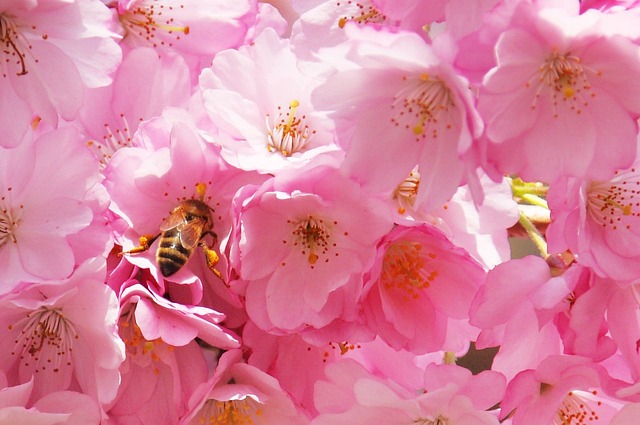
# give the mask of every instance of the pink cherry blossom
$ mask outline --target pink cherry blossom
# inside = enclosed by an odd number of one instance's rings
[[[490,268],[510,258],[510,249],[506,230],[518,221],[517,205],[512,197],[511,187],[506,180],[496,183],[483,174],[477,181],[482,192],[482,199],[478,201],[471,184],[459,187],[451,199],[439,208],[432,210],[426,210],[414,204],[421,181],[419,170],[415,169],[394,190],[392,204],[400,216],[396,220],[400,223],[417,221],[432,224],[444,232],[453,243],[465,249],[486,268]]]
[[[175,109],[167,109],[162,117],[155,118],[140,127],[134,141],[136,146],[118,150],[105,171],[106,177],[105,183],[112,197],[111,210],[125,221],[129,227],[120,237],[124,251],[139,245],[139,236],[160,234],[160,224],[182,200],[194,198],[199,199],[197,185],[204,185],[203,201],[213,210],[213,230],[219,237],[214,241],[212,236],[205,235],[205,243],[217,250],[221,258],[217,269],[224,275],[226,263],[220,252],[220,245],[230,229],[231,221],[228,215],[232,196],[238,188],[247,183],[261,181],[251,173],[243,173],[230,167],[223,162],[216,147],[202,139],[186,111]],[[157,282],[161,283],[163,279],[155,261],[156,242],[148,251],[137,254],[125,255],[126,259],[137,266],[151,270]],[[201,279],[190,270],[192,261],[188,261],[186,265],[171,276],[171,281],[201,285]],[[203,251],[197,247],[191,257],[197,262],[204,262]],[[197,304],[200,299],[195,299],[190,303]]]
[[[636,280],[640,274],[640,209],[638,202],[640,198],[640,174],[637,161],[633,168],[616,171],[612,178],[601,180],[581,180],[573,178],[564,179],[551,186],[548,196],[548,200],[553,220],[547,232],[551,251],[560,252],[570,249],[580,263],[590,267],[601,276],[613,278],[621,283]]]
[[[133,135],[136,131],[140,122],[161,115],[163,109],[168,106],[186,107],[192,91],[188,68],[183,58],[174,54],[166,54],[161,57],[151,48],[141,47],[126,52],[121,65],[114,76],[113,85],[87,90],[86,101],[92,108],[82,108],[77,121],[82,125],[84,135],[91,140],[88,142],[104,166],[117,149],[126,146],[131,146]]]
[[[600,365],[591,363],[583,358],[566,356],[550,356],[535,370],[524,370],[510,382],[501,406],[501,417],[513,414],[512,425],[556,424],[570,423],[574,421],[598,424],[609,424],[613,415],[619,411],[621,404],[618,400],[608,398],[601,390],[608,377]]]
[[[479,109],[486,123],[486,133],[491,142],[488,155],[503,173],[517,173],[522,179],[552,182],[562,175],[606,179],[614,170],[630,166],[636,150],[637,118],[640,111],[640,104],[636,97],[628,95],[640,89],[640,85],[633,76],[640,72],[639,47],[626,38],[599,32],[597,15],[570,15],[558,9],[544,9],[539,11],[526,3],[519,3],[512,24],[500,37],[496,46],[497,64],[486,77],[479,95]],[[615,126],[604,125],[615,121]]]
[[[59,116],[66,120],[74,119],[83,103],[84,90],[88,87],[99,87],[111,83],[110,75],[119,64],[121,52],[116,42],[118,35],[111,31],[112,18],[107,9],[99,0],[77,1],[33,1],[25,2],[5,2],[0,8],[0,26],[2,30],[2,69],[0,83],[2,98],[0,102],[0,126],[5,129],[0,145],[4,147],[16,147],[25,136],[29,137],[31,123],[41,120],[50,125],[57,126]]]
[[[343,155],[335,144],[331,123],[324,114],[317,113],[310,100],[311,91],[318,86],[318,80],[301,72],[288,40],[280,39],[273,30],[267,29],[251,45],[235,50],[224,51],[217,55],[211,67],[203,71],[200,77],[200,89],[206,111],[219,131],[218,136],[213,136],[214,142],[222,147],[222,156],[229,163],[244,170],[256,170],[262,173],[275,173],[283,169],[292,167],[301,168],[307,165],[319,155],[325,157],[325,163],[337,163]]]
[[[492,369],[500,372],[510,379],[523,369],[534,368],[547,356],[562,353],[561,339],[558,330],[551,320],[555,314],[565,311],[569,308],[569,296],[579,270],[570,270],[560,277],[551,278],[548,264],[540,257],[528,256],[522,259],[512,260],[498,265],[488,273],[485,285],[479,291],[470,310],[470,323],[482,329],[477,341],[478,347],[501,346],[494,360]]]
[[[439,207],[450,198],[462,182],[467,170],[461,156],[471,148],[475,137],[480,135],[482,126],[465,79],[455,73],[451,65],[438,56],[438,52],[417,35],[410,33],[394,33],[365,27],[361,28],[348,26],[349,39],[335,55],[341,58],[336,64],[338,70],[322,85],[315,90],[313,100],[317,107],[327,111],[335,120],[344,120],[349,131],[343,129],[338,133],[340,145],[346,150],[344,169],[370,191],[391,193],[417,164],[421,177],[421,183],[415,201],[417,205],[426,204],[428,209]]]
[[[189,62],[195,78],[204,64],[207,65],[218,51],[241,45],[247,31],[246,21],[255,13],[255,2],[250,0],[240,0],[230,3],[223,0],[183,0],[179,3],[167,0],[112,0],[109,5],[116,9],[125,34],[123,44],[129,48],[145,46],[154,48],[161,54],[169,50],[177,52]]]
[[[123,423],[134,421],[175,424],[180,416],[186,412],[188,399],[193,391],[206,380],[207,366],[203,350],[194,339],[198,337],[207,344],[222,349],[237,348],[238,341],[217,324],[225,317],[219,313],[203,307],[191,307],[178,305],[154,294],[139,284],[132,282],[121,294],[121,313],[119,323],[120,334],[125,343],[127,356],[121,368],[122,378],[117,397],[108,410],[108,415]]]
[[[365,280],[368,292],[363,301],[364,313],[369,325],[383,339],[396,349],[405,349],[418,354],[441,350],[457,351],[462,349],[466,337],[475,333],[470,328],[466,334],[457,328],[458,340],[451,339],[447,342],[452,346],[444,346],[448,337],[448,320],[467,320],[471,303],[478,289],[484,283],[485,273],[481,266],[462,249],[455,246],[438,230],[425,226],[408,227],[398,226],[379,243],[376,264]]]
[[[366,197],[355,183],[342,176],[337,169],[320,166],[302,173],[294,172],[279,175],[266,182],[253,193],[234,200],[241,206],[235,225],[241,232],[232,243],[238,244],[237,257],[231,256],[232,264],[242,279],[248,282],[246,286],[247,310],[250,316],[263,330],[276,329],[289,332],[297,332],[309,326],[319,328],[340,317],[351,315],[361,286],[361,273],[373,264],[376,243],[391,227],[391,221],[380,213],[385,208],[377,201]]]
[[[344,29],[348,25],[361,26],[367,26],[375,28],[387,28],[393,30],[401,29],[405,31],[411,31],[423,36],[427,35],[426,28],[430,23],[443,21],[446,1],[442,0],[424,2],[409,0],[398,0],[394,1],[380,0],[343,1],[339,2],[328,0],[311,2],[296,2],[292,5],[300,15],[298,20],[293,24],[292,37],[295,45],[321,57],[325,52],[321,51],[329,47],[335,47],[345,42],[348,38],[348,33]]]
[[[349,342],[342,341],[338,342],[327,341],[322,345],[308,342],[299,335],[295,334],[284,335],[280,336],[262,331],[252,321],[248,321],[243,330],[243,345],[251,350],[247,363],[268,373],[278,381],[283,390],[290,394],[295,403],[303,408],[310,416],[314,416],[318,413],[314,405],[314,386],[316,382],[324,377],[324,371],[327,365],[335,362],[342,358],[345,352],[352,351]]]
[[[81,143],[81,138],[73,127],[67,127],[47,132],[36,138],[25,140],[20,146],[10,150],[0,149],[0,269],[4,271],[0,275],[1,294],[9,292],[24,282],[67,278],[76,266],[88,257],[96,257],[106,253],[109,236],[104,230],[104,221],[100,215],[106,208],[108,196],[101,185],[96,161]],[[98,229],[95,233],[88,229],[94,224]]]
[[[412,393],[400,388],[392,381],[373,375],[357,363],[349,360],[344,360],[326,367],[327,378],[316,385],[316,404],[321,413],[312,421],[312,425],[337,425],[377,423],[383,417],[386,424],[422,423],[427,424],[450,423],[467,423],[493,425],[499,424],[497,417],[494,413],[484,410],[490,407],[487,401],[499,399],[504,387],[504,379],[492,371],[473,377],[470,372],[454,381],[444,379],[432,385],[429,390],[416,396]],[[442,375],[456,373],[452,371],[439,371],[427,370],[426,380],[431,372]],[[489,383],[484,394],[479,389]]]
[[[180,424],[221,423],[249,423],[257,425],[281,424],[286,425],[299,425],[308,423],[308,419],[295,407],[290,398],[280,387],[277,381],[273,377],[262,371],[241,361],[241,353],[238,349],[223,353],[217,365],[215,372],[209,380],[196,389],[190,401],[191,411],[181,420]]]
[[[35,285],[19,294],[6,295],[1,301],[0,317],[3,340],[10,341],[0,352],[0,362],[10,384],[14,385],[34,380],[32,399],[36,400],[55,391],[68,390],[83,392],[100,404],[108,403],[115,397],[120,378],[118,368],[124,359],[124,345],[117,335],[116,324],[118,312],[116,296],[111,289],[102,284],[104,271],[98,262],[84,264],[68,280]]]

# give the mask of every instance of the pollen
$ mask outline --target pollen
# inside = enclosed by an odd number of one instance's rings
[[[33,367],[39,371],[50,370],[57,373],[62,368],[71,366],[73,346],[79,338],[72,322],[65,317],[60,309],[54,309],[45,306],[31,312],[23,319],[11,326],[21,329],[19,334],[14,341],[13,355],[18,356],[25,367]]]
[[[392,107],[392,115],[391,122],[397,127],[404,128],[412,133],[416,141],[423,141],[429,139],[437,139],[443,136],[443,132],[452,128],[452,112],[456,109],[451,90],[439,77],[434,77],[426,73],[411,77],[403,77],[405,83],[400,91],[395,95]]]
[[[437,254],[428,252],[423,247],[420,243],[412,241],[398,241],[388,247],[383,260],[382,270],[380,282],[384,289],[398,291],[402,294],[402,298],[408,301],[419,299],[421,292],[431,286],[435,281],[439,274],[437,270],[430,270],[430,263],[437,258]]]
[[[589,217],[605,229],[610,230],[627,230],[631,229],[631,223],[640,216],[640,173],[634,168],[617,173],[612,180],[604,182],[592,182],[587,191],[587,210]]]
[[[149,0],[139,0],[129,9],[119,16],[120,21],[128,34],[140,40],[153,47],[165,46],[168,47],[173,47],[173,42],[181,40],[182,35],[188,35],[190,31],[189,26],[175,21],[172,11],[184,8],[184,5],[167,1]]]
[[[219,401],[212,399],[207,400],[197,414],[190,423],[192,424],[215,425],[225,425],[229,424],[244,425],[254,425],[254,418],[261,416],[263,412],[258,403],[251,398],[245,398],[238,400]]]
[[[2,50],[2,76],[6,78],[9,72],[14,72],[19,76],[28,74],[27,63],[27,55],[30,51],[32,47],[28,40],[22,35],[14,21],[5,15],[0,15],[0,43]],[[13,67],[13,71],[8,70]]]
[[[398,213],[402,215],[406,213],[409,210],[413,209],[416,197],[419,189],[420,179],[420,174],[417,167],[410,172],[409,176],[402,181],[396,188],[393,193],[393,198],[398,204]]]
[[[597,401],[590,400],[596,397],[598,392],[594,391],[589,393],[580,391],[570,391],[561,403],[554,418],[553,425],[578,425],[591,423],[598,420],[599,416],[596,410],[603,402]]]
[[[330,249],[334,246],[331,242],[331,233],[330,226],[326,224],[324,220],[310,216],[296,222],[288,222],[293,225],[292,235],[294,240],[293,245],[298,248],[305,257],[312,270],[322,255],[325,256],[325,262],[330,261],[326,255]],[[332,225],[338,224],[333,222]]]
[[[338,20],[338,27],[343,29],[347,22],[353,22],[359,25],[374,24],[380,24],[387,20],[387,16],[382,13],[370,2],[366,2],[362,3],[349,1],[343,2],[337,2],[335,6],[349,10],[348,14],[341,16]]]
[[[158,349],[166,349],[171,352],[172,347],[164,343],[162,339],[158,338],[150,341],[145,339],[140,329],[135,321],[135,308],[132,308],[121,316],[119,322],[119,334],[125,345],[127,354],[132,358],[137,358],[140,363],[147,364],[149,359],[153,361],[157,361],[161,358],[158,354]]]
[[[570,53],[560,54],[554,50],[540,67],[533,78],[526,83],[526,88],[536,86],[535,96],[532,105],[532,109],[536,109],[538,100],[544,91],[550,93],[554,116],[559,117],[558,106],[562,102],[566,103],[572,111],[578,114],[582,113],[583,109],[589,105],[589,99],[595,96],[585,70],[589,70],[582,63],[580,58]],[[601,74],[594,71],[595,75]]]
[[[300,105],[298,100],[293,99],[290,103],[285,112],[280,105],[272,123],[268,114],[266,120],[268,136],[267,150],[270,152],[277,152],[286,158],[304,150],[310,140],[317,131],[311,130],[306,123],[306,115],[297,114],[297,110]]]

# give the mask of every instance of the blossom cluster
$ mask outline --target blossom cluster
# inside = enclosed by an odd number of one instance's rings
[[[345,424],[499,425],[637,424],[640,413],[640,41],[640,1],[621,0],[0,0],[0,338],[0,422],[28,424]],[[494,347],[491,367],[473,372],[456,362],[474,350]],[[529,237],[538,254],[511,258],[510,239]]]

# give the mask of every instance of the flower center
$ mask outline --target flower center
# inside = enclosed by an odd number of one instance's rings
[[[17,239],[15,233],[15,231],[20,222],[19,216],[24,207],[21,203],[17,213],[9,208],[2,206],[0,206],[0,249],[6,244],[10,242],[17,243]],[[4,204],[6,201],[6,197],[4,194],[0,199],[0,205]],[[7,192],[11,192],[11,187],[9,187]]]
[[[6,15],[0,15],[0,42],[4,56],[4,61],[6,64],[3,68],[3,77],[7,77],[7,67],[13,64],[17,66],[17,70],[16,75],[20,76],[28,73],[26,65],[26,60],[25,51],[31,49],[31,45],[21,34],[18,30],[14,22]]]
[[[88,141],[87,145],[99,161],[101,169],[104,169],[115,152],[120,148],[132,146],[132,136],[129,124],[124,114],[120,114],[120,118],[122,119],[122,126],[112,129],[109,123],[104,123],[104,134],[101,141],[93,140]]]
[[[211,399],[207,400],[198,413],[189,423],[193,425],[203,424],[214,425],[225,425],[229,424],[240,425],[254,425],[253,417],[262,415],[262,411],[257,404],[252,398],[247,397],[239,400],[220,401]]]
[[[36,365],[35,370],[45,370],[49,368],[54,372],[59,372],[60,368],[70,366],[74,341],[79,338],[72,323],[66,319],[59,309],[50,309],[45,306],[30,312],[26,317],[15,324],[9,326],[10,329],[21,328],[20,334],[14,341],[15,345],[11,355],[18,355],[23,362],[25,366],[30,366],[32,361]]]
[[[267,148],[269,152],[280,152],[283,156],[288,157],[303,150],[309,140],[316,132],[315,130],[311,131],[305,122],[306,116],[296,117],[296,110],[299,106],[298,100],[293,100],[290,104],[287,111],[283,113],[282,108],[278,105],[278,113],[273,123],[269,123],[269,114],[266,118],[266,123],[268,131],[268,143]]]
[[[395,189],[392,198],[398,202],[398,213],[402,215],[406,213],[407,210],[411,210],[414,206],[415,201],[419,188],[420,178],[420,174],[417,167],[411,171],[408,177],[403,180]]]
[[[582,393],[590,398],[597,395],[597,391],[592,391],[591,393],[587,393],[580,391],[570,391],[562,402],[556,413],[553,423],[553,425],[576,425],[590,423],[599,419],[597,412],[592,408],[585,398],[578,395],[578,393]],[[596,407],[602,405],[602,401],[594,401],[593,403]]]
[[[560,102],[569,102],[569,108],[577,114],[581,113],[584,107],[588,106],[590,97],[595,97],[595,93],[591,90],[591,86],[585,73],[585,69],[581,62],[580,58],[569,53],[562,55],[555,50],[539,68],[537,75],[537,83],[534,82],[536,78],[534,77],[527,82],[526,86],[530,87],[534,84],[538,85],[537,86],[532,106],[532,110],[537,107],[537,101],[546,86],[550,91],[554,117],[558,117],[557,106]],[[595,72],[596,75],[601,75],[601,72]]]
[[[414,299],[418,299],[422,290],[428,288],[435,280],[438,276],[438,271],[434,270],[428,271],[428,262],[437,258],[435,253],[424,252],[423,247],[420,243],[409,241],[398,241],[388,247],[383,260],[382,271],[380,280],[385,290],[390,290],[394,289],[403,292],[403,298],[407,301]]]
[[[616,172],[616,176],[611,181],[605,182],[592,182],[589,188],[587,196],[587,212],[592,219],[604,228],[615,230],[620,228],[627,229],[631,229],[630,219],[640,216],[640,175],[634,167],[632,169],[621,172]]]
[[[159,351],[164,350],[172,351],[174,347],[167,344],[160,338],[150,341],[145,339],[135,320],[135,308],[131,308],[121,315],[118,326],[120,336],[124,343],[126,348],[127,356],[142,365],[148,365],[149,357],[153,362],[161,361]],[[154,367],[155,372],[159,371],[158,367]]]
[[[340,7],[343,6],[349,10],[348,14],[339,18],[338,23],[338,28],[344,28],[347,22],[354,22],[360,25],[372,23],[378,24],[384,22],[387,18],[384,14],[379,11],[376,7],[369,2],[362,3],[349,1],[343,2],[337,2],[336,6]]]
[[[310,215],[309,217],[294,223],[290,221],[293,225],[294,246],[301,248],[301,253],[307,256],[307,260],[312,269],[322,253],[326,254],[331,246],[335,247],[337,244],[330,244],[331,234],[330,230],[323,219],[317,219]],[[330,261],[326,257],[325,262]],[[338,223],[334,221],[333,224],[335,225]]]
[[[174,17],[171,16],[173,10],[184,9],[184,4],[174,4],[170,2],[140,0],[128,10],[120,11],[119,18],[127,33],[133,36],[145,41],[154,47],[163,46],[173,47],[172,41],[166,41],[160,37],[169,36],[173,36],[177,42],[181,38],[181,34],[189,35],[189,26],[177,24]]]
[[[416,137],[416,141],[425,140],[429,135],[434,139],[438,139],[441,128],[447,129],[451,128],[449,111],[455,107],[451,91],[443,81],[436,77],[431,77],[425,73],[416,78],[402,77],[407,83],[396,95],[392,105],[395,115],[390,119],[395,126],[410,129]]]

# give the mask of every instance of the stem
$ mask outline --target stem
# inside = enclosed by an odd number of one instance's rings
[[[519,222],[521,226],[525,229],[528,235],[534,243],[538,249],[542,257],[546,259],[548,255],[546,240],[544,238],[524,213],[521,210],[519,214],[520,215]]]
[[[542,207],[546,209],[549,209],[547,202],[543,199],[536,195],[532,194],[521,194],[520,198],[532,205],[534,205]]]

